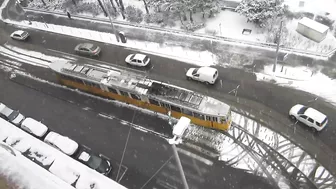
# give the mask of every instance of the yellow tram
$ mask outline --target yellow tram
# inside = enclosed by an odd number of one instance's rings
[[[114,67],[104,67],[88,64],[85,65],[69,61],[56,60],[48,66],[55,72],[60,83],[64,85],[68,86],[101,96],[106,97],[131,104],[160,113],[167,114],[170,110],[172,116],[178,119],[182,116],[190,118],[193,124],[220,130],[228,130],[232,123],[230,106],[216,99],[180,87],[157,81],[149,79],[142,75]]]

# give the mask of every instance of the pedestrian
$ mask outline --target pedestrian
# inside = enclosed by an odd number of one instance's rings
[[[67,15],[70,20],[71,18],[71,16],[69,12],[67,10]]]

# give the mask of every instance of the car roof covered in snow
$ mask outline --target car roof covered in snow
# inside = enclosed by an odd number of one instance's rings
[[[20,35],[21,35],[26,31],[20,30],[18,30],[13,33]]]
[[[305,112],[304,114],[309,117],[320,123],[322,123],[326,117],[327,116],[322,113],[314,109],[309,107]]]
[[[42,136],[47,132],[48,128],[48,127],[43,124],[42,123],[37,121],[34,119],[30,118],[26,118],[22,123],[22,125],[30,129],[33,133],[34,134],[38,136]]]
[[[136,53],[133,59],[142,60],[144,60],[146,56],[147,55],[141,54],[138,53],[137,55]]]
[[[54,132],[50,132],[45,138],[45,141],[47,141],[56,146],[64,152],[68,154],[73,154],[78,148],[78,143],[77,143],[71,139],[67,137],[66,137]]]

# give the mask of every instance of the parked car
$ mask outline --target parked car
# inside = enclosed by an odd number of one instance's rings
[[[324,127],[325,128],[328,122],[328,120],[327,116],[320,112],[310,107],[305,106],[300,104],[297,104],[291,108],[289,112],[289,117],[290,115],[291,119],[299,121],[306,125],[306,126],[311,127],[315,130],[317,131],[321,131]]]
[[[6,120],[17,126],[19,126],[21,123],[25,118],[22,114],[17,111],[11,109],[4,104],[2,103],[0,103],[0,117],[1,117]]]
[[[90,43],[80,43],[82,44],[78,44],[75,48],[75,52],[82,55],[91,56],[99,56],[100,52],[101,52],[101,48],[100,47]]]
[[[146,55],[137,53],[138,54],[131,54],[126,57],[125,61],[127,64],[141,67],[147,66],[150,62],[150,58]]]
[[[44,140],[46,143],[56,148],[66,154],[70,156],[74,154],[78,149],[78,143],[67,137],[66,137],[54,132],[49,132],[51,133],[48,133]]]
[[[18,31],[14,31],[10,36],[12,38],[18,40],[23,41],[27,39],[28,39],[29,35],[29,33],[25,31],[21,30],[16,30]]]
[[[21,124],[21,128],[27,132],[35,136],[43,138],[42,137],[47,133],[48,129],[48,127],[43,124],[42,123],[37,121],[34,119],[30,118],[26,118]]]
[[[108,158],[100,154],[97,155],[93,153],[91,149],[85,146],[81,146],[77,156],[76,157],[77,160],[89,167],[93,169],[102,174],[107,175],[111,172],[112,168],[111,164]]]
[[[208,67],[202,67],[198,68],[191,68],[187,71],[186,76],[189,81],[191,79],[199,81],[204,82],[207,84],[214,84],[216,81],[218,77],[218,71],[216,68]]]

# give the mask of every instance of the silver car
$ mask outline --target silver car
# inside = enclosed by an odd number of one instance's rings
[[[10,35],[11,38],[22,41],[26,40],[29,36],[29,33],[25,31],[21,30],[18,30],[14,32]]]
[[[90,43],[80,43],[82,44],[78,44],[75,48],[75,52],[81,55],[92,56],[99,56],[100,52],[101,52],[101,48],[100,47]]]
[[[19,126],[25,118],[24,116],[17,111],[13,110],[2,103],[0,103],[0,117],[8,121],[17,126]]]

